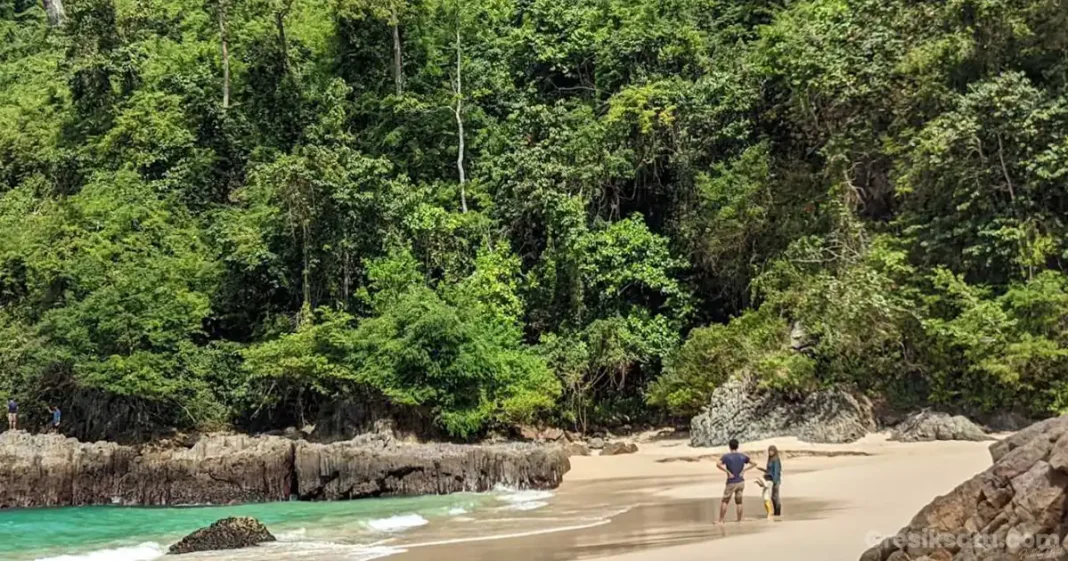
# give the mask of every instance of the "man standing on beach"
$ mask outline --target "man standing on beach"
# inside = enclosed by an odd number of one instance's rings
[[[723,524],[732,494],[734,496],[738,521],[742,521],[743,511],[744,472],[755,467],[748,456],[738,452],[739,442],[735,439],[731,439],[729,443],[730,452],[722,456],[716,467],[728,475],[720,507],[719,523]]]

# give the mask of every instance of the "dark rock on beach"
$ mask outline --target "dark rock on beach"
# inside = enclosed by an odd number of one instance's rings
[[[245,517],[231,517],[216,521],[208,527],[197,530],[169,548],[169,554],[183,554],[207,551],[237,549],[251,547],[261,543],[277,541],[276,539],[261,522],[253,518]]]
[[[0,508],[111,504],[146,505],[223,504],[288,500],[293,495],[306,500],[345,499],[372,496],[429,494],[488,490],[499,484],[522,488],[555,488],[571,466],[563,448],[515,444],[484,446],[443,444],[400,444],[381,431],[330,445],[314,444],[275,436],[213,435],[202,437],[189,446],[149,446],[138,448],[110,443],[86,443],[56,435],[32,435],[16,430],[0,435]]]
[[[582,442],[570,442],[562,445],[562,448],[568,456],[590,456],[590,449],[588,445]]]
[[[616,441],[618,442],[611,442],[605,445],[601,451],[600,455],[603,456],[630,454],[636,453],[638,449],[636,445],[632,443]]]
[[[994,463],[990,468],[968,480],[946,495],[937,498],[925,507],[895,536],[870,549],[861,556],[861,561],[933,560],[938,559],[958,561],[990,561],[1036,559],[1067,559],[1063,538],[1068,532],[1065,509],[1068,504],[1068,415],[1035,424],[1004,440],[991,445],[990,450]]]
[[[839,443],[852,442],[875,430],[876,426],[871,404],[866,398],[838,390],[823,390],[799,396],[759,389],[754,380],[742,378],[729,381],[714,390],[710,405],[691,421],[691,446],[723,446],[733,438],[744,442],[784,436],[794,436],[806,441],[822,443]]]
[[[895,427],[891,435],[890,440],[909,442],[948,440],[979,441],[992,440],[983,430],[980,426],[962,415],[952,416],[946,413],[924,410],[911,415]]]

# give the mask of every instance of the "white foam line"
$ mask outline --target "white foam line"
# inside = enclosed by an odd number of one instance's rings
[[[553,533],[586,529],[601,526],[611,522],[613,517],[629,511],[632,507],[628,507],[617,512],[605,518],[590,523],[537,530],[489,536],[482,536],[463,538],[459,538],[411,544],[405,544],[399,547],[408,548],[414,548],[485,541],[526,537]]]
[[[465,538],[459,538],[412,544],[405,544],[403,548],[416,548],[441,545],[445,545],[476,542],[516,538],[560,532],[585,529],[599,526],[610,523],[611,519],[607,519],[586,524],[560,527],[547,529],[496,535]]]

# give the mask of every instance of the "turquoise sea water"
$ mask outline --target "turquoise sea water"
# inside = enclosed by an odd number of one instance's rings
[[[298,544],[327,542],[332,545],[372,545],[406,530],[487,508],[497,507],[511,495],[492,493],[361,500],[338,502],[290,502],[224,506],[161,508],[109,507],[83,507],[0,511],[0,559],[15,561],[47,559],[51,561],[146,561],[161,556],[167,546],[190,532],[227,516],[250,516],[260,519],[283,542]]]

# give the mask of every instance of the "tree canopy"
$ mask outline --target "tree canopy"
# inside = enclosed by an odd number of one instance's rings
[[[1068,0],[789,0],[47,0],[0,0],[0,391],[30,404],[61,403],[70,432],[88,438],[227,426],[256,430],[312,422],[351,404],[422,421],[448,437],[471,438],[518,423],[549,422],[579,428],[693,414],[723,380],[745,374],[790,392],[842,385],[906,406],[937,405],[976,414],[1008,410],[1036,416],[1068,411]]]

